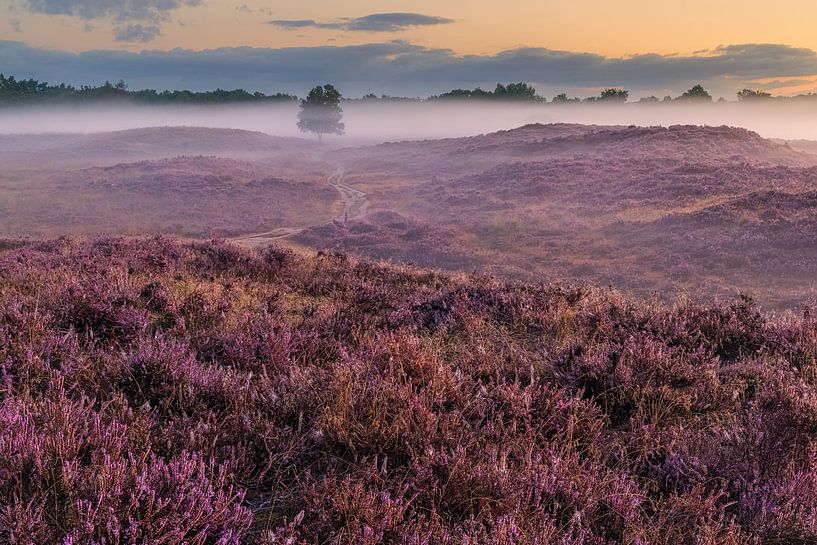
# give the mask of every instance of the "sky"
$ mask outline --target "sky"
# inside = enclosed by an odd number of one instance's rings
[[[369,93],[421,96],[458,87],[493,87],[497,82],[524,81],[534,84],[542,94],[564,92],[579,96],[592,95],[605,86],[628,87],[633,96],[676,94],[701,81],[716,95],[731,98],[742,87],[762,88],[780,95],[817,91],[817,3],[812,0],[631,0],[625,3],[594,0],[435,0],[83,0],[0,0],[0,71],[18,76],[80,84],[123,79],[133,88],[187,88],[242,87],[252,90],[304,93],[311,84],[330,81],[351,97]]]

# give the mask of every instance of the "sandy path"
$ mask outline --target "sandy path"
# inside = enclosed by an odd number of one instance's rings
[[[343,179],[345,175],[345,169],[341,165],[327,177],[327,183],[341,194],[343,207],[340,213],[333,221],[344,223],[365,218],[368,211],[369,203],[366,193],[343,183]],[[294,228],[282,227],[270,231],[237,237],[228,240],[249,247],[261,246],[276,240],[289,237],[304,231],[307,228]]]
[[[362,219],[366,216],[369,204],[366,193],[351,187],[342,183],[346,170],[342,167],[338,167],[334,173],[330,174],[326,182],[342,194],[343,209],[335,221],[344,222]]]

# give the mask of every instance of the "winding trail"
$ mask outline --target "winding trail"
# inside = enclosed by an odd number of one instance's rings
[[[342,166],[338,166],[335,171],[328,175],[326,182],[341,194],[343,207],[339,215],[332,220],[341,223],[363,219],[368,214],[369,201],[366,193],[343,183],[343,179],[345,175],[345,170]],[[238,244],[250,247],[260,246],[271,242],[298,234],[309,227],[296,228],[282,227],[270,231],[231,238],[229,240]]]
[[[328,176],[327,183],[341,193],[342,197],[343,209],[335,221],[343,222],[362,219],[366,216],[369,204],[366,193],[351,187],[342,183],[346,170],[342,167],[338,167],[333,173]]]

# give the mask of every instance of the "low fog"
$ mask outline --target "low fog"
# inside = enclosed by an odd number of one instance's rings
[[[232,106],[100,106],[0,109],[0,241],[62,236],[151,235],[230,239],[246,247],[287,244],[458,272],[481,271],[516,280],[566,279],[611,286],[641,297],[659,293],[668,300],[684,292],[703,297],[750,292],[772,308],[789,309],[817,295],[813,272],[817,266],[817,201],[816,156],[797,150],[817,151],[817,127],[812,122],[817,101],[778,101],[710,104],[536,104],[438,101],[434,102],[352,101],[342,103],[347,135],[322,139],[300,133],[297,126],[298,103]],[[432,140],[496,132],[538,122],[543,125],[468,140]],[[722,124],[752,129],[763,136],[804,142],[771,142]],[[405,142],[386,146],[360,145],[401,140]],[[620,126],[601,131],[587,125]],[[550,123],[576,123],[560,128]]]
[[[817,140],[817,125],[813,122],[817,109],[817,103],[775,101],[748,103],[723,103],[696,105],[675,103],[608,105],[588,103],[578,104],[504,104],[453,102],[352,102],[343,103],[346,134],[343,138],[333,137],[326,140],[335,144],[370,143],[383,141],[466,136],[513,128],[530,123],[556,123],[560,122],[611,125],[665,126],[678,124],[725,125],[747,128],[769,138]],[[88,133],[158,126],[194,126],[251,130],[279,136],[303,136],[296,127],[297,103],[282,104],[210,106],[122,106],[100,105],[78,106],[42,106],[0,109],[0,134]]]

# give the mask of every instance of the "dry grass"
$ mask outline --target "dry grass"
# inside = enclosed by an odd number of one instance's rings
[[[687,301],[673,306],[628,299],[610,290],[552,284],[516,284],[481,276],[446,276],[434,272],[354,260],[340,254],[301,255],[276,247],[254,252],[221,243],[119,238],[82,241],[62,239],[7,250],[0,257],[0,541],[12,543],[291,543],[296,544],[455,543],[545,544],[808,543],[817,539],[815,376],[817,337],[814,314],[764,316],[746,299],[703,306]]]

